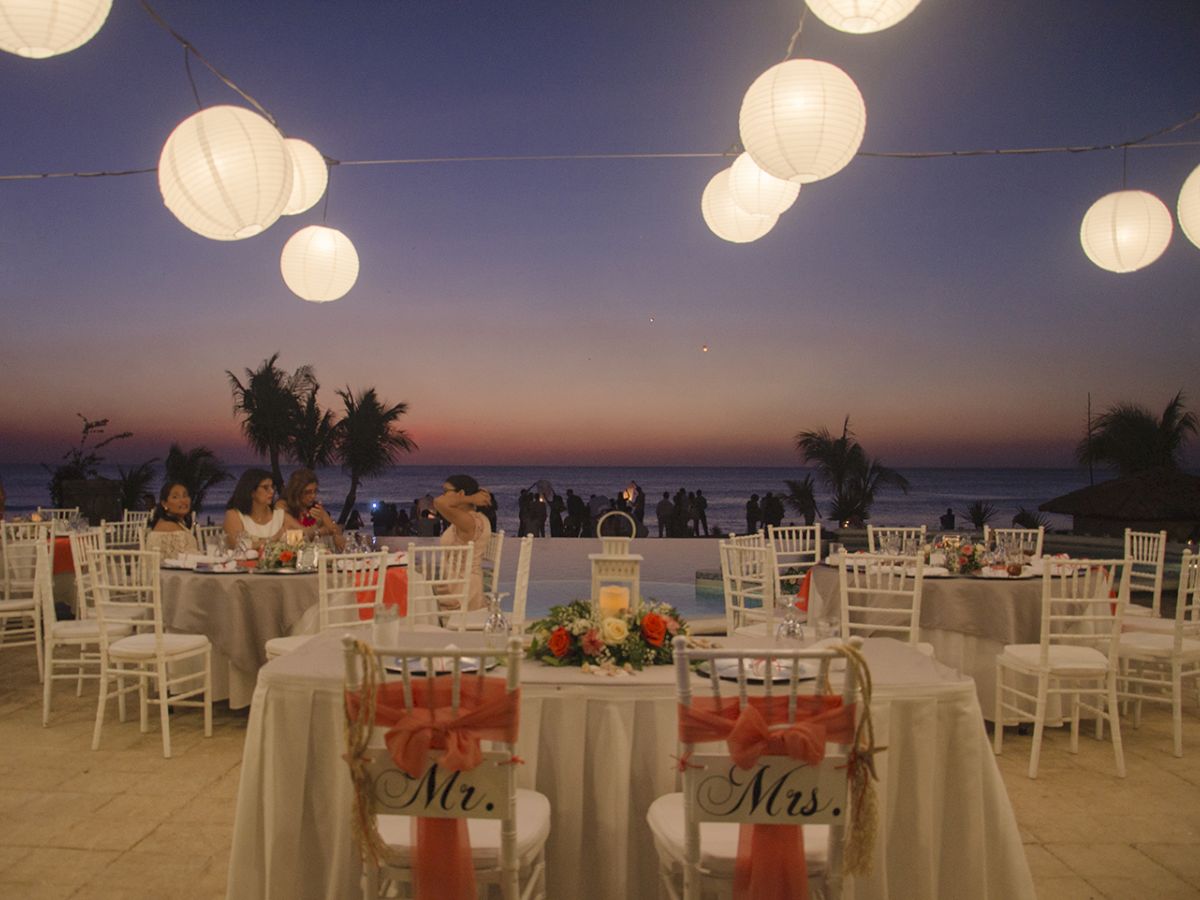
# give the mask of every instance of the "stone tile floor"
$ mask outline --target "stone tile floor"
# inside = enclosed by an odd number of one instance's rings
[[[246,715],[215,705],[213,738],[204,739],[200,713],[190,710],[172,716],[173,759],[163,760],[157,722],[142,736],[135,719],[118,724],[113,703],[98,752],[89,750],[95,707],[94,684],[86,684],[82,699],[68,683],[56,683],[51,727],[41,727],[41,698],[31,647],[0,651],[0,898],[92,900],[224,898]],[[1008,731],[999,764],[1015,810],[1040,899],[1049,900],[1084,898],[1200,898],[1200,721],[1195,706],[1185,707],[1185,758],[1172,757],[1169,710],[1164,706],[1148,707],[1139,731],[1125,723],[1127,779],[1115,778],[1111,743],[1082,738],[1079,756],[1069,755],[1065,730],[1048,730],[1038,780],[1026,778],[1030,738]]]

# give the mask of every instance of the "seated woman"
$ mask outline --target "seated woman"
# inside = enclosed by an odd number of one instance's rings
[[[275,488],[271,473],[253,467],[242,474],[228,503],[223,524],[228,546],[235,549],[244,537],[257,548],[268,542],[281,539],[285,530],[300,529],[300,524],[284,510],[274,508]]]
[[[330,536],[337,550],[342,550],[345,545],[341,527],[334,522],[317,498],[319,487],[317,476],[311,469],[301,468],[292,473],[285,486],[282,497],[276,504],[276,510],[282,509],[303,527],[309,540],[324,535]]]
[[[467,609],[475,609],[484,607],[482,581],[482,560],[491,536],[491,528],[488,520],[477,508],[491,505],[492,499],[489,492],[482,489],[474,478],[466,475],[452,475],[443,483],[443,494],[434,500],[435,510],[451,524],[440,536],[439,543],[443,546],[474,544],[474,548]],[[443,608],[455,608],[457,604],[441,604]]]
[[[145,550],[158,550],[162,559],[175,559],[186,553],[198,551],[197,541],[192,530],[193,524],[190,493],[183,483],[167,479],[159,493],[159,501],[148,520],[148,531],[144,544]]]

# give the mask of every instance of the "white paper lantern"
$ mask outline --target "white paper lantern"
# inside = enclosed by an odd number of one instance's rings
[[[294,215],[308,210],[318,202],[324,193],[328,182],[328,168],[323,157],[317,149],[301,139],[288,138],[283,140],[291,156],[293,177],[291,194],[283,210],[283,215]]]
[[[1180,228],[1193,244],[1200,248],[1200,166],[1196,167],[1185,181],[1181,189],[1177,206],[1177,212]]]
[[[112,0],[0,0],[0,49],[27,58],[42,59],[74,50],[94,37],[104,23],[111,9]]]
[[[895,25],[909,15],[921,0],[807,0],[808,7],[822,22],[840,31],[856,34],[864,34],[880,31]]]
[[[286,242],[281,253],[281,271],[283,279],[291,291],[303,299],[314,302],[326,302],[339,299],[352,288],[358,277],[359,261],[354,245],[342,232],[332,228],[313,225],[301,229]]]
[[[741,153],[730,168],[730,190],[735,203],[745,211],[757,215],[779,215],[791,207],[798,196],[801,184],[776,178],[758,167],[748,153]]]
[[[719,238],[736,243],[746,243],[756,240],[769,232],[775,224],[778,217],[774,215],[755,215],[745,211],[735,203],[729,186],[730,170],[726,169],[717,173],[708,183],[702,195],[702,214],[707,225]]]
[[[1163,253],[1169,243],[1173,227],[1170,213],[1162,201],[1147,192],[1135,190],[1123,190],[1106,195],[1095,202],[1083,217],[1079,238],[1086,254],[1098,267],[1117,273],[1132,272],[1151,264]]]
[[[866,112],[862,97],[852,79],[835,65],[816,60],[787,60],[769,69],[757,78],[746,93],[740,110],[739,125],[742,144],[759,167],[777,178],[803,183],[812,182],[831,176],[848,164],[858,150],[865,132]]]
[[[257,235],[278,219],[292,191],[292,158],[278,130],[262,116],[244,108],[224,105],[207,108],[187,118],[175,128],[163,147],[158,166],[159,188],[166,206],[187,228],[214,240],[237,240]]]

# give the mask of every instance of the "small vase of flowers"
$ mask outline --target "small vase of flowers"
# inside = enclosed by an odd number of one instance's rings
[[[588,600],[576,600],[566,604],[552,607],[547,616],[530,624],[527,629],[533,637],[528,656],[554,666],[576,666],[588,668],[639,670],[648,665],[665,665],[673,662],[672,638],[679,633],[687,634],[687,623],[675,608],[668,604],[648,601],[634,608],[612,613],[601,612]]]

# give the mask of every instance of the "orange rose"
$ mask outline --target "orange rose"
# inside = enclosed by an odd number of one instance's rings
[[[291,562],[294,558],[294,553],[291,551],[282,551],[279,555],[278,559],[282,563],[286,563]]]
[[[649,645],[656,647],[661,647],[665,638],[667,627],[665,619],[660,615],[653,613],[648,613],[643,618],[641,624],[641,630],[644,638]]]
[[[548,646],[555,657],[560,658],[564,657],[570,650],[571,638],[569,632],[563,627],[558,627],[551,634],[548,640]]]

